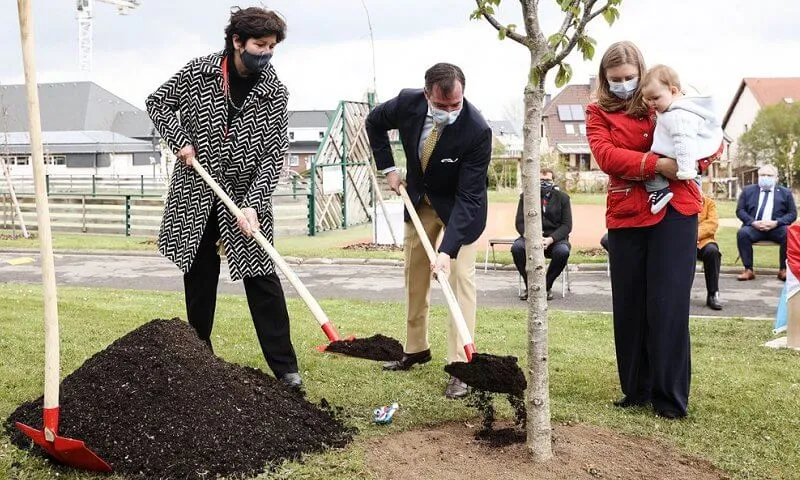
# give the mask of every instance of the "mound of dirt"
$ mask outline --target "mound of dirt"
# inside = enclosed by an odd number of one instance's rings
[[[326,352],[337,353],[349,356],[381,361],[387,361],[400,360],[403,355],[403,346],[398,340],[379,334],[366,338],[358,338],[351,340],[341,340],[330,343],[325,350]]]
[[[288,389],[272,377],[258,370],[229,363],[215,356],[187,323],[176,318],[171,320],[154,320],[129,333],[89,359],[62,382],[60,435],[81,440],[119,473],[134,479],[166,478],[205,479],[220,476],[252,476],[285,459],[296,459],[302,454],[346,445],[355,433],[343,424],[323,399],[320,406],[310,403],[301,393]],[[5,426],[14,444],[29,449],[33,443],[13,426],[16,420],[37,428],[42,428],[42,397],[19,407],[10,415]]]

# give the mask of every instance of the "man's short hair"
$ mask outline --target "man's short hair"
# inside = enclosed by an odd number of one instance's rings
[[[777,177],[778,173],[777,169],[774,165],[770,164],[766,164],[759,167],[758,172],[759,175],[766,174],[772,175]]]
[[[445,97],[449,97],[455,87],[455,81],[461,82],[462,92],[465,88],[465,78],[463,72],[458,66],[448,63],[437,63],[428,69],[425,74],[425,90],[429,95],[433,93],[434,86],[438,86]]]
[[[227,55],[233,53],[233,35],[236,34],[242,43],[246,43],[249,38],[261,38],[266,36],[275,35],[278,43],[284,40],[286,36],[286,23],[284,19],[274,11],[258,7],[252,7],[241,9],[235,6],[232,10],[229,23],[225,30],[225,46]]]
[[[549,167],[543,167],[541,168],[540,169],[540,175],[549,173],[554,179],[555,177],[555,173],[553,169]]]

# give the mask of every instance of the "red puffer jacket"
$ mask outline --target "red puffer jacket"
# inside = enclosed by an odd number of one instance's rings
[[[650,152],[655,124],[655,112],[644,118],[636,118],[629,116],[623,112],[605,112],[595,102],[587,106],[586,116],[587,134],[591,151],[601,169],[609,175],[607,202],[606,223],[608,229],[651,226],[661,221],[667,213],[665,209],[655,215],[651,214],[648,196],[643,182],[654,178],[658,155]],[[670,188],[674,195],[670,204],[683,215],[694,215],[700,212],[702,205],[702,197],[698,187],[694,181],[670,181]],[[715,156],[699,161],[701,172],[722,153],[718,152]]]

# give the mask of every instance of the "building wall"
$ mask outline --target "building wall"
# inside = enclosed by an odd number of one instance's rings
[[[327,127],[316,127],[312,128],[288,128],[290,142],[303,141],[312,141],[321,142]]]
[[[737,156],[737,149],[739,137],[751,127],[761,108],[758,102],[749,87],[745,87],[729,118],[725,128],[725,132],[733,141],[728,148],[728,154],[731,161],[735,165],[741,165]]]

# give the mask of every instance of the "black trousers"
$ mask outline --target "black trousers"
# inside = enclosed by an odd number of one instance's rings
[[[742,226],[737,233],[737,245],[740,257],[745,269],[753,269],[753,248],[752,244],[758,241],[769,240],[780,244],[779,251],[779,266],[782,270],[786,268],[787,230],[787,226],[781,225],[769,231],[765,232],[760,231],[751,226]]]
[[[712,242],[707,244],[702,248],[697,250],[697,259],[703,261],[704,270],[704,274],[707,291],[708,296],[712,296],[719,291],[719,278],[721,263],[721,253],[716,243]]]
[[[634,401],[651,401],[656,410],[671,410],[685,414],[687,409],[691,374],[689,324],[690,294],[696,266],[697,216],[683,216],[669,205],[666,217],[659,223],[651,227],[611,229],[608,236],[612,293],[614,333],[618,370],[622,391],[627,398]]]
[[[546,274],[546,291],[550,291],[555,281],[567,265],[570,252],[570,245],[567,240],[552,243],[544,252],[545,257],[551,259]],[[525,238],[521,236],[512,243],[511,251],[514,262],[517,269],[524,281],[527,292],[527,278],[526,265]]]
[[[298,372],[297,359],[290,339],[289,317],[283,290],[277,274],[244,278],[244,286],[250,311],[262,352],[269,367],[278,378],[285,374]],[[189,272],[184,274],[184,286],[188,320],[201,339],[211,346],[211,336],[215,311],[217,290],[220,271],[220,258],[217,252],[216,243],[220,235],[215,205],[210,216],[197,253]]]

